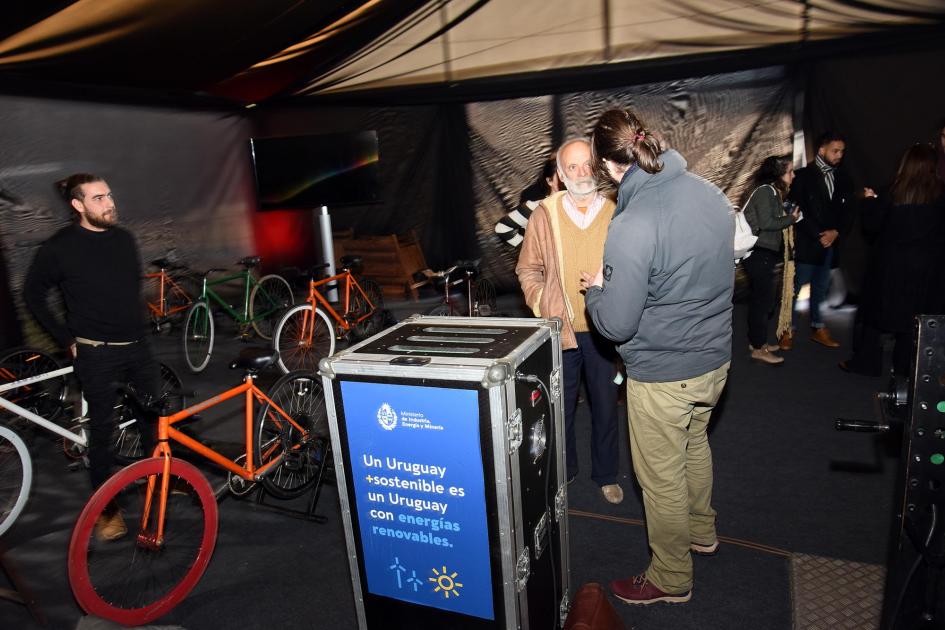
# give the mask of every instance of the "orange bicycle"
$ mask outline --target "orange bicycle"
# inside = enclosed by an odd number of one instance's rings
[[[362,260],[359,256],[346,256],[341,258],[342,272],[333,276],[316,280],[314,276],[328,265],[312,267],[309,285],[309,295],[303,303],[294,306],[284,313],[273,332],[273,348],[278,354],[278,365],[285,374],[295,370],[316,371],[319,359],[334,354],[336,338],[350,335],[358,340],[369,337],[378,329],[379,313],[383,308],[383,295],[377,283],[367,278],[356,279],[351,270],[360,267]],[[339,282],[338,290],[342,293],[335,309],[318,289],[332,282]]]
[[[143,625],[167,613],[188,595],[204,573],[215,546],[218,521],[216,496],[205,476],[192,464],[172,456],[170,444],[173,440],[229,471],[226,487],[237,496],[248,493],[258,481],[266,491],[280,498],[293,498],[320,481],[329,452],[324,398],[320,379],[311,373],[292,372],[281,377],[266,395],[255,385],[256,374],[276,362],[269,350],[247,349],[230,366],[244,370],[243,384],[171,415],[158,417],[158,444],[152,457],[122,468],[95,492],[79,516],[70,541],[68,569],[71,586],[79,604],[89,613],[126,625]],[[173,426],[187,418],[242,395],[245,408],[245,454],[231,460]],[[122,514],[129,531],[104,541],[94,532],[98,519],[113,519]],[[126,390],[141,414],[156,415],[155,411]],[[254,402],[262,405],[257,418],[253,418]]]
[[[180,320],[193,302],[193,296],[198,283],[196,277],[184,266],[173,263],[167,257],[151,261],[152,266],[157,267],[160,271],[145,274],[145,294],[148,298],[146,304],[152,323],[159,332],[169,332],[172,323]]]

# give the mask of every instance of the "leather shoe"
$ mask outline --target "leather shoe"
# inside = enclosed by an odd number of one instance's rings
[[[790,351],[793,347],[793,333],[787,332],[781,335],[778,346],[783,351]]]
[[[763,363],[771,365],[778,365],[784,362],[784,358],[776,355],[768,351],[767,348],[751,349],[751,359]]]
[[[602,486],[601,487],[602,494],[607,501],[612,504],[618,504],[622,502],[624,498],[624,494],[620,485],[615,483]]]
[[[812,330],[811,340],[824,346],[831,348],[838,348],[841,344],[832,338],[827,328],[823,327],[824,328],[816,328]]]
[[[764,350],[768,352],[777,352],[781,349],[779,344],[764,344],[758,349]],[[749,351],[754,351],[756,348],[749,344]]]
[[[127,532],[127,527],[120,513],[117,510],[110,514],[103,514],[99,516],[95,524],[95,536],[98,541],[113,541],[122,538]]]

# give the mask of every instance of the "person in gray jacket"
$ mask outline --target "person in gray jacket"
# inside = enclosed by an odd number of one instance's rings
[[[626,603],[687,602],[691,596],[693,575],[691,553],[713,554],[719,548],[711,499],[713,483],[711,455],[706,431],[711,413],[724,387],[730,365],[732,334],[732,297],[734,281],[734,209],[719,188],[686,170],[687,163],[677,151],[664,150],[661,140],[630,110],[609,110],[597,123],[591,136],[596,167],[619,185],[617,208],[606,240],[602,267],[596,276],[583,274],[586,307],[599,333],[616,342],[627,369],[627,404],[634,471],[643,490],[648,537],[652,555],[648,568],[639,575],[609,583],[614,594]]]
[[[800,209],[791,203],[791,213],[785,212],[785,201],[794,177],[794,167],[791,155],[769,157],[764,160],[755,177],[757,186],[751,193],[744,206],[745,218],[758,238],[750,254],[742,263],[751,283],[751,295],[748,312],[749,351],[753,360],[770,365],[783,364],[784,358],[773,353],[780,349],[779,344],[767,344],[767,328],[774,302],[775,270],[778,263],[784,261],[784,238],[782,233],[801,219]]]

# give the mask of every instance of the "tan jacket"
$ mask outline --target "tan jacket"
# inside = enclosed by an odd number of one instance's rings
[[[517,265],[515,269],[527,304],[538,317],[550,318],[557,317],[562,320],[561,340],[563,350],[576,348],[577,344],[572,322],[574,309],[567,298],[561,273],[564,266],[561,247],[558,208],[566,191],[561,191],[546,198],[534,211],[529,220]],[[613,208],[613,201],[606,199],[604,208]]]

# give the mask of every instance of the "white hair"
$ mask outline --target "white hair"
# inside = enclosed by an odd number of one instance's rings
[[[587,138],[583,137],[571,137],[564,141],[560,146],[556,153],[556,162],[557,168],[562,174],[564,171],[561,161],[561,157],[564,150],[569,146],[578,142],[581,142],[587,145],[590,150],[591,144]]]

